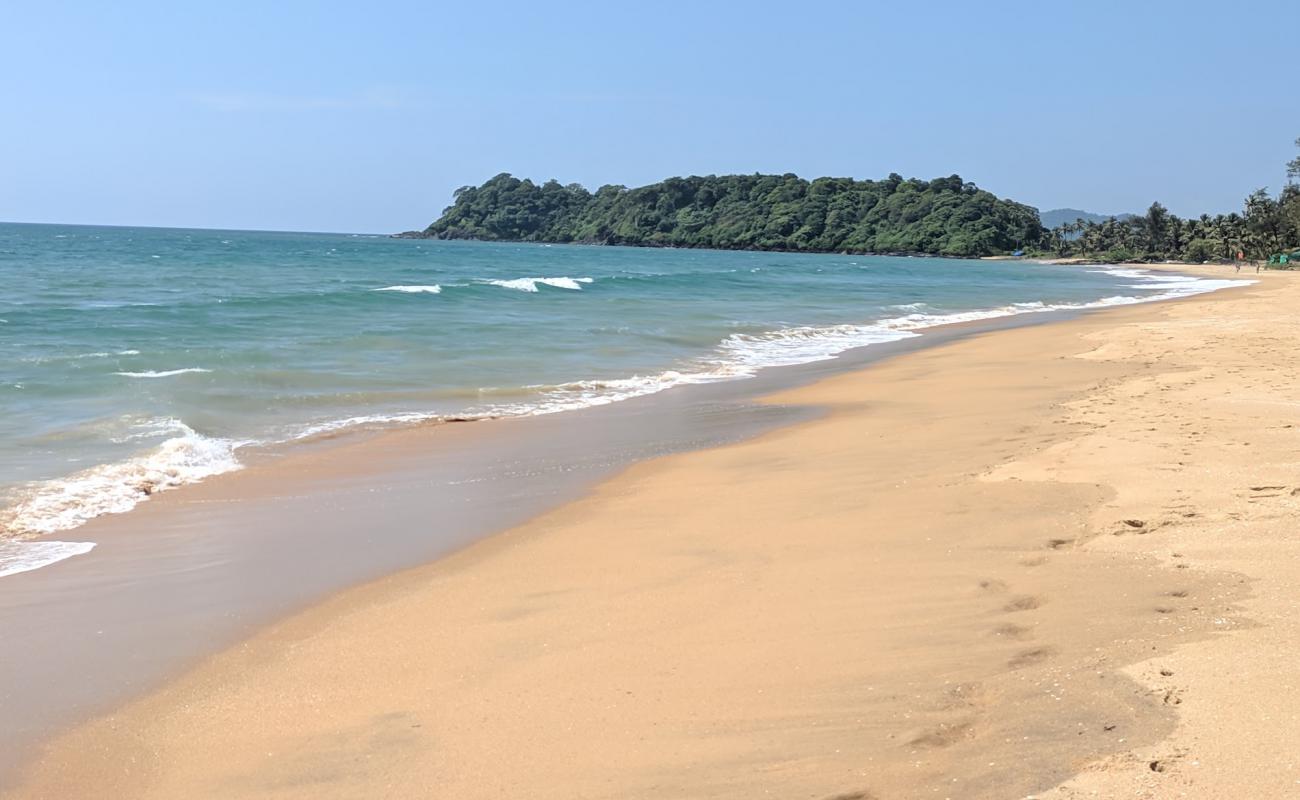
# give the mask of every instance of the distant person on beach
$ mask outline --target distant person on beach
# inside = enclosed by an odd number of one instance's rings
[[[1234,264],[1236,273],[1239,273],[1241,269],[1241,264],[1244,257],[1244,252],[1238,250],[1235,260]]]

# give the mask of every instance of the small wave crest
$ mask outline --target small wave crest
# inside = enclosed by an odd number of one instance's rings
[[[120,371],[112,373],[115,375],[136,378],[162,378],[191,373],[211,373],[210,369],[195,367],[161,371]]]
[[[176,426],[182,433],[133,458],[90,468],[63,478],[35,483],[18,492],[9,505],[0,511],[0,535],[21,537],[47,534],[74,528],[97,516],[128,511],[153,494],[241,468],[234,452],[243,442],[206,437],[177,421]]]
[[[444,415],[422,412],[407,412],[401,413],[363,415],[309,424],[291,433],[290,438],[294,440],[302,440],[329,436],[339,433],[364,428],[386,427],[396,425],[412,425],[444,419]]]
[[[705,372],[685,372],[670,370],[658,374],[623,378],[581,380],[559,384],[531,385],[525,388],[540,393],[538,398],[521,403],[490,406],[484,413],[490,416],[537,416],[605,405],[655,393],[678,385],[704,383],[727,379],[720,375],[711,375]]]
[[[417,294],[419,293],[438,294],[442,293],[442,287],[436,283],[429,285],[397,285],[373,289],[372,291],[382,291]]]
[[[485,280],[481,282],[486,284],[525,292],[534,293],[538,292],[540,285],[550,286],[556,288],[572,290],[580,290],[582,284],[590,284],[594,282],[593,278],[587,277],[573,278],[562,276],[560,277],[547,277],[523,278],[504,280]]]

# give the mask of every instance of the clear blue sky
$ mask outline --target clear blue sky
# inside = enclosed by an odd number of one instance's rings
[[[423,227],[450,202],[453,189],[507,171],[536,179],[638,185],[671,175],[762,171],[861,177],[960,175],[1000,194],[1047,209],[1066,205],[1101,212],[1139,211],[1156,198],[1181,215],[1233,210],[1254,187],[1280,187],[1300,129],[1300,1],[1066,2],[680,2],[145,3],[9,2],[0,18],[0,220],[377,232]]]

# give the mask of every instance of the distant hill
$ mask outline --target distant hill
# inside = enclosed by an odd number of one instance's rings
[[[886,253],[918,253],[957,256],[978,256],[1007,253],[1036,243],[1043,234],[1036,209],[994,196],[955,175],[926,182],[893,174],[879,181],[827,177],[809,181],[794,175],[717,175],[671,178],[645,187],[604,186],[594,193],[576,184],[536,183],[503,173],[478,186],[456,190],[454,204],[424,231],[402,234],[408,237],[821,252]]]
[[[1071,223],[1080,218],[1090,222],[1100,223],[1113,217],[1122,220],[1135,216],[1130,214],[1106,215],[1069,208],[1063,208],[1040,212],[1040,217],[1043,227],[1050,230],[1066,223]]]

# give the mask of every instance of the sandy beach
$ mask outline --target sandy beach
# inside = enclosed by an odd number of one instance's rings
[[[53,741],[4,798],[749,798],[759,796],[886,800],[895,798],[1284,797],[1300,793],[1300,770],[1292,759],[1300,702],[1294,689],[1300,630],[1293,588],[1299,578],[1300,430],[1300,283],[1289,273],[1263,273],[1257,285],[1173,302],[1108,309],[1065,322],[988,333],[900,356],[769,398],[767,402],[826,408],[825,415],[734,444],[637,462],[583,497],[433,563],[358,587],[265,629],[148,694]],[[1179,267],[1183,271],[1237,278],[1225,267]]]

